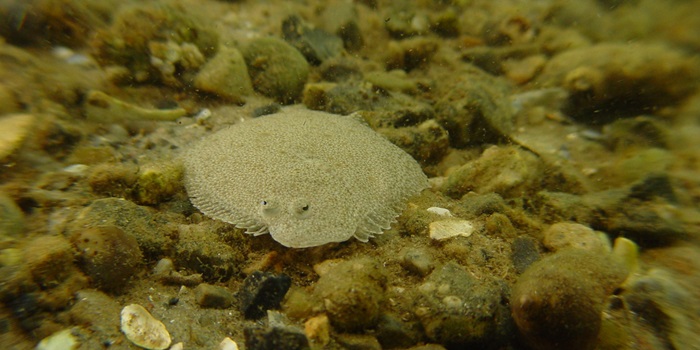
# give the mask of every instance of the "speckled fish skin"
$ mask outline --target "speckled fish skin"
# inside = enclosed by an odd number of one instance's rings
[[[332,242],[343,242],[354,236],[362,242],[388,228],[403,208],[407,199],[427,187],[427,179],[419,165],[411,156],[353,117],[342,116],[290,107],[280,113],[244,121],[206,137],[185,153],[185,184],[192,203],[207,216],[245,228],[247,233],[258,235],[267,233],[284,246],[298,248],[317,246]]]

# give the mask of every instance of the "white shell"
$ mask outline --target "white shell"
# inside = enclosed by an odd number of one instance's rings
[[[144,308],[137,304],[132,304],[123,308],[121,312],[121,330],[132,343],[144,348],[154,350],[166,350],[171,343],[171,337],[163,323],[155,318]]]
[[[436,221],[429,224],[429,230],[430,238],[437,240],[443,240],[457,236],[469,237],[475,230],[475,226],[471,221],[458,219],[447,219],[445,220]]]
[[[238,346],[236,342],[231,339],[227,337],[223,339],[219,345],[219,350],[238,350]]]
[[[439,215],[448,217],[452,217],[453,216],[449,209],[438,207],[430,207],[426,209],[426,211]]]

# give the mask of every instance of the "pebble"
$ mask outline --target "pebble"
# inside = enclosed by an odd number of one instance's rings
[[[241,103],[245,102],[245,96],[253,95],[253,88],[245,61],[242,55],[238,49],[222,45],[216,55],[204,65],[196,75],[194,83],[196,87],[202,90],[216,94],[229,100],[234,103]]]
[[[449,209],[438,207],[430,207],[426,209],[426,211],[442,216],[451,217],[453,216]]]
[[[401,257],[401,265],[408,270],[421,276],[427,276],[435,267],[434,259],[430,251],[424,248],[407,248],[402,249],[399,253]]]
[[[541,160],[533,153],[515,146],[492,146],[484,151],[478,159],[467,163],[451,172],[448,176],[442,190],[451,197],[458,198],[471,191],[483,194],[493,192],[505,198],[521,197],[529,192],[534,192],[541,181],[543,166]]]
[[[280,308],[280,304],[291,285],[291,280],[289,276],[283,274],[277,275],[272,273],[260,271],[255,271],[244,280],[243,285],[238,293],[240,303],[239,308],[246,319],[259,319],[265,316],[267,310]]]
[[[376,337],[383,348],[393,349],[398,348],[405,348],[417,343],[423,336],[420,324],[414,320],[408,321],[404,321],[394,314],[386,313],[381,316],[376,328]]]
[[[21,145],[34,124],[36,118],[30,114],[11,114],[0,117],[0,130],[4,130],[0,135],[0,161],[2,161],[15,152]]]
[[[225,337],[219,344],[218,350],[238,350],[238,346],[237,343],[228,337]]]
[[[254,89],[266,96],[274,99],[281,103],[288,104],[297,100],[300,96],[309,73],[309,64],[301,53],[291,45],[280,39],[272,37],[268,37],[251,40],[242,50],[248,69]]]
[[[601,324],[602,312],[608,297],[626,279],[628,272],[624,266],[609,254],[580,249],[569,248],[561,250],[531,265],[518,279],[512,291],[510,303],[512,315],[523,338],[528,345],[537,350],[561,349],[563,345],[570,349],[591,349],[595,347]]]
[[[72,248],[68,240],[61,236],[39,236],[29,242],[23,249],[24,257],[23,262],[29,270],[34,282],[45,288],[54,287],[67,279],[74,271],[74,267],[73,262],[74,258]]]
[[[330,336],[331,328],[329,318],[324,314],[323,314],[309,318],[304,324],[304,331],[308,339],[315,345],[323,347],[327,345],[330,341]]]
[[[382,350],[382,346],[374,336],[367,334],[357,334],[345,333],[343,334],[338,334],[335,339],[338,344],[344,349],[357,350]]]
[[[65,329],[54,333],[48,337],[41,340],[37,345],[35,349],[38,350],[72,350],[77,348],[80,344],[78,339],[72,333],[72,329]]]
[[[485,278],[477,279],[454,262],[450,262],[432,272],[418,288],[418,296],[415,301],[414,310],[422,325],[428,338],[449,348],[472,348],[495,347],[508,341],[512,331],[509,327],[511,322],[509,310],[502,303],[503,298],[506,293],[503,289],[505,284],[491,278]]]
[[[212,308],[219,308],[221,309],[230,307],[234,302],[234,296],[229,290],[223,287],[202,283],[197,286],[194,290],[196,303],[203,307]]]
[[[70,238],[71,242],[78,250],[82,269],[92,280],[97,287],[105,291],[119,293],[127,287],[130,280],[137,272],[141,265],[143,256],[136,240],[133,236],[128,235],[121,229],[115,226],[99,226],[73,232]]]
[[[278,327],[258,328],[248,327],[244,328],[245,346],[246,350],[277,350],[281,349],[290,350],[306,350],[310,349],[308,340],[303,332],[293,327]]]
[[[326,312],[333,326],[344,331],[357,331],[374,326],[379,319],[381,307],[384,302],[385,297],[386,279],[385,272],[380,263],[371,258],[363,257],[342,261],[326,266],[324,271],[314,287],[314,294],[318,299],[323,300]]]
[[[429,235],[431,239],[440,241],[458,236],[467,237],[471,236],[475,229],[475,225],[471,220],[455,219],[448,219],[431,222],[429,225]]]
[[[141,347],[152,350],[160,350],[167,349],[171,343],[171,338],[164,324],[155,318],[144,308],[137,304],[130,304],[122,309],[121,314],[121,330],[131,342]]]
[[[138,172],[134,189],[132,191],[133,200],[138,204],[145,205],[156,205],[171,198],[184,190],[183,179],[183,169],[181,163],[164,161],[141,165]]]
[[[311,64],[317,65],[333,57],[339,56],[343,49],[343,41],[337,36],[318,28],[316,28],[306,23],[298,16],[293,15],[286,18],[282,24],[282,30],[284,39],[298,49]]]
[[[133,236],[138,243],[139,247],[146,258],[154,256],[160,256],[162,251],[168,250],[172,245],[170,238],[164,233],[162,228],[156,224],[156,221],[150,211],[145,207],[141,207],[130,201],[118,198],[105,198],[95,200],[88,206],[84,208],[77,214],[76,219],[69,225],[69,230],[73,232],[80,231],[90,227],[101,226],[117,226],[129,235]]]
[[[589,227],[577,223],[569,222],[560,222],[552,225],[544,231],[543,243],[545,247],[552,251],[556,251],[570,247],[589,250],[595,252],[605,253],[611,250],[606,238],[601,237],[602,234],[597,233]]]
[[[511,244],[512,251],[512,255],[511,257],[517,274],[521,274],[526,271],[528,267],[541,258],[541,255],[538,248],[539,242],[533,237],[526,235],[522,235],[515,238]]]

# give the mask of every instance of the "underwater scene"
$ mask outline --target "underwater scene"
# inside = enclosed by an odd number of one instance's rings
[[[666,350],[700,349],[700,0],[667,0],[0,0],[0,349],[43,350],[146,349],[292,350],[296,349]]]

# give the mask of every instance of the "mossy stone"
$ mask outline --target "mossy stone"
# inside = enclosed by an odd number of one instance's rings
[[[70,238],[72,243],[79,251],[83,269],[97,287],[107,292],[120,292],[127,286],[129,281],[141,265],[142,261],[142,253],[135,238],[126,234],[123,230],[115,226],[99,226],[74,232]]]
[[[380,263],[370,258],[358,258],[351,260],[343,261],[331,267],[324,273],[316,284],[314,292],[317,297],[324,301],[325,309],[333,326],[346,331],[357,331],[374,326],[378,322],[381,308],[385,297],[386,277]]]
[[[564,345],[569,349],[594,349],[601,326],[602,313],[606,299],[626,278],[628,272],[620,262],[609,254],[574,248],[564,249],[533,264],[522,274],[513,288],[511,296],[511,312],[523,338],[533,349],[561,349]]]
[[[309,64],[301,53],[289,44],[279,38],[268,37],[253,40],[242,49],[254,89],[264,95],[286,104],[292,103],[299,99],[309,73]]]

